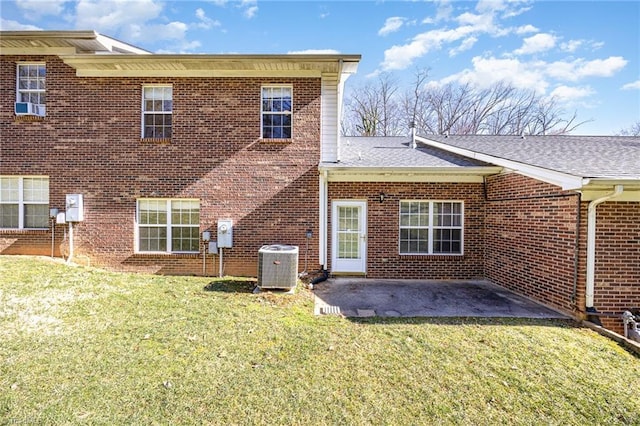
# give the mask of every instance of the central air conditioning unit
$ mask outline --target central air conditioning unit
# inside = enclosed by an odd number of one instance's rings
[[[43,104],[36,104],[28,102],[16,102],[14,106],[14,111],[16,115],[22,115],[45,116],[46,112],[46,106]]]
[[[258,281],[257,285],[262,289],[291,289],[295,287],[297,282],[299,248],[297,246],[277,245],[265,245],[260,248],[258,259]]]

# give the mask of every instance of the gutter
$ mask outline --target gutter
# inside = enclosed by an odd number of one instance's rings
[[[596,212],[597,206],[609,200],[622,194],[624,189],[624,185],[615,185],[613,192],[590,202],[588,206],[587,227],[587,262],[586,281],[585,308],[588,313],[593,313],[597,312],[594,306],[595,270],[596,233]],[[597,316],[589,315],[589,320],[597,324],[599,323]]]

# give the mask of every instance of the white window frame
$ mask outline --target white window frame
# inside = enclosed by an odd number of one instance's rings
[[[40,107],[41,115],[44,115],[46,110],[46,82],[47,78],[46,67],[46,62],[18,62],[16,68],[16,102],[29,102],[37,105]],[[21,79],[20,70],[23,67],[28,67],[31,66],[36,66],[38,67],[43,66],[45,71],[43,77],[37,76],[36,81],[40,78],[44,78],[44,88],[20,88],[20,83]],[[38,102],[31,102],[31,94],[35,94],[38,95]],[[28,96],[29,100],[23,100],[22,95],[24,94]],[[42,95],[44,98],[44,102],[42,102]]]
[[[0,227],[0,229],[7,230],[7,229],[16,230],[44,230],[49,229],[49,223],[47,219],[47,227],[25,227],[25,211],[27,205],[42,205],[46,206],[47,214],[47,218],[49,217],[49,176],[4,176],[4,175],[0,177],[0,187],[1,189],[3,179],[18,179],[18,200],[6,200],[2,198],[2,191],[0,188],[0,204],[5,205],[18,205],[18,227],[14,228]],[[25,181],[30,179],[37,179],[46,181],[46,200],[27,200],[25,196]]]
[[[464,256],[464,201],[458,200],[414,200],[409,199],[405,200],[400,200],[398,213],[399,215],[398,250],[399,254],[404,256],[419,255],[457,256]],[[401,234],[403,229],[426,229],[428,234],[427,245],[427,252],[402,252],[401,247]],[[402,226],[402,203],[415,203],[428,203],[428,224],[425,226]],[[438,252],[434,251],[434,229],[445,229],[460,230],[460,252]],[[453,226],[436,226],[434,222],[434,205],[439,203],[454,203],[460,205],[460,225]]]
[[[198,245],[198,250],[190,251],[185,251],[173,250],[172,243],[173,245],[173,228],[178,226],[188,228],[195,228],[197,231],[199,244],[200,239],[199,235],[200,223],[194,224],[176,224],[172,223],[172,203],[177,202],[185,201],[198,203],[198,215],[200,215],[200,200],[192,198],[138,198],[136,204],[136,216],[135,239],[135,252],[145,254],[161,253],[165,254],[169,253],[178,254],[183,253],[188,254],[201,252]],[[140,245],[140,229],[145,227],[154,228],[164,227],[166,230],[166,250],[163,251],[141,250]],[[149,201],[165,203],[166,223],[160,224],[144,224],[140,223],[141,212],[140,207],[141,201]]]
[[[142,86],[141,101],[141,138],[146,139],[172,139],[174,127],[173,122],[173,85],[169,84],[146,84]],[[148,115],[171,115],[171,122],[170,131],[171,136],[167,137],[149,136],[145,136],[145,117]],[[163,109],[158,111],[154,110],[147,110],[145,103],[145,93],[147,89],[158,89],[158,88],[171,90],[171,109],[169,110],[164,109],[164,103],[169,100],[163,97],[159,99],[153,98],[155,100],[159,100],[163,102]]]
[[[260,130],[261,138],[266,139],[281,139],[288,140],[293,138],[294,124],[293,120],[294,100],[293,85],[289,84],[271,84],[267,85],[262,85],[260,92]],[[264,111],[264,102],[265,98],[263,94],[265,89],[289,89],[291,94],[290,111]],[[288,138],[282,137],[265,137],[264,132],[264,115],[284,116],[283,115],[289,116],[291,124],[290,125],[290,134]]]

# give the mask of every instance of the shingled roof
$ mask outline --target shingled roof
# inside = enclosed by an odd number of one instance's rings
[[[474,167],[491,166],[490,164],[440,149],[420,144],[417,148],[413,149],[410,145],[411,141],[409,137],[342,137],[340,145],[340,159],[338,163],[327,164],[328,167],[388,168],[409,168]]]
[[[540,136],[499,136],[477,135],[420,135],[417,139],[426,144],[434,141],[452,148],[452,152],[477,158],[474,154],[482,154],[499,159],[516,162],[582,178],[611,179],[640,179],[640,137],[612,136],[578,136],[570,135],[554,136],[550,135]],[[485,161],[489,161],[486,157],[482,157]]]

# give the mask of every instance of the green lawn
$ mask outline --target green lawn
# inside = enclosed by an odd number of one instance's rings
[[[300,287],[296,295],[252,294],[254,281],[124,274],[85,267],[74,267],[40,258],[0,256],[0,424],[379,424],[534,425],[640,424],[640,360],[612,341],[570,322],[509,319],[352,319],[313,316],[313,295]]]

